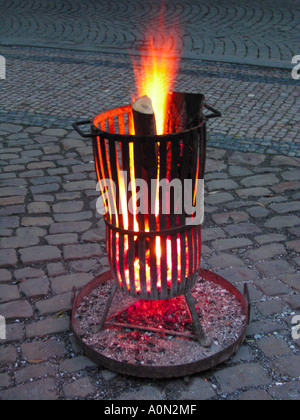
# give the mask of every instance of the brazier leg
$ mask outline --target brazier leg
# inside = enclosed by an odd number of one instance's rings
[[[201,346],[206,347],[210,347],[212,343],[212,342],[206,337],[200,322],[196,308],[195,302],[193,297],[190,291],[185,294],[186,301],[193,321],[195,328],[197,337],[199,342]]]
[[[107,302],[104,313],[102,317],[101,321],[99,325],[99,331],[101,331],[103,329],[108,313],[115,295],[117,289],[117,285],[115,284],[113,287],[113,288]]]

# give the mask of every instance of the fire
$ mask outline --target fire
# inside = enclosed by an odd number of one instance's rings
[[[146,37],[147,41],[146,46],[141,52],[141,56],[139,60],[137,58],[131,57],[133,65],[135,79],[138,97],[146,95],[151,98],[156,120],[157,135],[165,134],[164,130],[168,114],[167,112],[168,94],[172,91],[172,87],[179,67],[179,58],[175,56],[179,41],[179,34],[174,31],[168,31],[165,26],[163,20],[163,13],[160,18],[156,34],[159,39],[165,39],[164,45],[159,47],[155,44],[154,38],[151,33]],[[166,39],[166,34],[169,37]]]
[[[154,35],[150,33],[146,38],[146,42],[139,58],[131,57],[133,68],[138,98],[146,95],[151,99],[156,121],[156,127],[157,135],[167,134],[166,132],[168,113],[168,101],[169,93],[173,90],[173,86],[179,66],[179,58],[175,56],[178,49],[180,34],[174,30],[170,31],[164,23],[162,12]],[[151,276],[150,249],[147,248],[145,262],[142,266],[137,254],[133,262],[135,290],[139,293],[141,289],[140,272],[144,271],[146,279],[146,288],[149,294],[151,290]],[[130,270],[128,265],[129,239],[128,235],[124,236],[123,246],[121,248],[119,233],[116,237],[117,261],[117,274],[120,285],[124,287],[120,269],[120,262],[119,253],[123,253],[125,262],[124,277],[127,289],[131,289]],[[176,240],[177,251],[178,255],[176,271],[177,275],[177,281],[180,282],[182,275],[189,276],[188,240],[186,236],[183,246],[179,233]],[[124,179],[120,174],[120,168],[117,167],[119,185],[122,207],[124,229],[129,229],[129,224],[126,191]],[[157,276],[156,285],[159,291],[162,286],[162,263],[163,259],[162,250],[162,238],[158,235],[155,239],[155,245]],[[174,268],[172,258],[172,239],[168,237],[165,243],[167,270],[167,283],[171,288]],[[129,176],[132,183],[132,193],[133,203],[136,203],[135,166],[135,156],[133,142],[129,146]],[[159,191],[160,169],[160,150],[158,142],[157,157],[157,184],[155,213],[157,230],[160,231],[160,214]],[[136,233],[140,230],[137,218],[137,209],[134,204],[133,213],[134,224],[133,228]],[[186,250],[186,259],[184,268],[181,263],[181,255],[182,245]],[[128,124],[129,134],[135,134],[134,126],[130,118]],[[163,46],[158,47],[155,38],[164,40]],[[145,217],[145,231],[150,232],[148,221]],[[138,237],[134,237],[134,242],[138,241]],[[104,168],[100,168],[102,173]]]

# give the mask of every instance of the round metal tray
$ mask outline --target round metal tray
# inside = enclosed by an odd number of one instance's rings
[[[242,309],[244,314],[242,325],[239,329],[238,336],[233,339],[227,338],[225,347],[214,349],[215,348],[201,350],[200,344],[192,341],[185,337],[176,337],[176,346],[181,346],[182,354],[190,352],[189,346],[192,345],[199,350],[199,356],[197,359],[197,351],[193,353],[193,360],[188,362],[185,356],[179,362],[177,359],[175,364],[165,364],[161,362],[157,365],[139,360],[139,364],[135,363],[120,361],[113,353],[108,355],[103,349],[103,345],[98,346],[88,345],[85,341],[80,324],[80,320],[76,314],[78,309],[85,299],[97,299],[102,293],[95,293],[95,290],[105,286],[107,291],[109,284],[113,289],[114,281],[111,272],[109,271],[95,278],[82,289],[74,300],[72,307],[72,313],[71,326],[78,344],[85,354],[97,364],[117,373],[146,378],[165,378],[180,377],[202,372],[217,366],[227,360],[236,353],[243,342],[245,338],[247,325],[250,315],[250,309],[249,296],[246,285],[244,297],[233,285],[223,278],[209,271],[201,269],[200,272],[199,280],[206,281],[219,286],[231,295],[234,304],[239,305]],[[109,327],[106,331],[106,336],[121,331],[123,336],[123,341],[126,341],[126,334],[132,332],[127,327],[122,328],[116,327]],[[143,358],[143,354],[139,354],[139,358]],[[139,346],[138,340],[135,346]],[[241,321],[239,318],[239,323],[241,326]]]

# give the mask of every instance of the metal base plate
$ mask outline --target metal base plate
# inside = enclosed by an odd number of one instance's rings
[[[235,354],[244,341],[249,314],[249,304],[241,293],[226,280],[215,274],[205,270],[201,270],[198,281],[192,292],[205,333],[211,340],[213,344],[208,348],[202,347],[195,339],[173,335],[170,328],[170,334],[166,334],[163,324],[164,333],[149,332],[128,328],[128,318],[126,322],[127,327],[106,326],[99,332],[99,324],[104,312],[111,291],[115,284],[110,271],[103,274],[93,280],[85,286],[74,300],[72,311],[72,329],[79,345],[87,356],[99,365],[116,372],[132,376],[154,378],[168,378],[185,376],[201,372],[214,367],[227,360]],[[141,305],[144,311],[151,307],[156,318],[157,312],[172,314],[175,325],[182,315],[182,324],[186,323],[187,307],[185,311],[179,298],[154,303],[162,307],[153,307],[151,302],[137,300],[118,292],[108,316],[109,318],[116,313],[132,313],[139,310]]]

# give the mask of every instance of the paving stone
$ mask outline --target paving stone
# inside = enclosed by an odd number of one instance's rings
[[[255,305],[260,312],[264,317],[267,317],[271,315],[282,313],[285,307],[285,304],[281,301],[283,300],[276,299],[272,299],[272,300],[261,302],[256,303]]]
[[[79,212],[83,209],[84,203],[81,201],[66,201],[68,202],[63,202],[53,205],[53,211],[56,213],[68,213]]]
[[[255,233],[262,233],[261,229],[257,226],[255,224],[249,223],[242,223],[238,224],[232,225],[224,228],[225,231],[231,236],[247,235]]]
[[[21,227],[16,230],[16,235],[19,237],[24,237],[31,236],[42,237],[46,235],[47,233],[46,229],[38,227]]]
[[[216,393],[212,387],[208,382],[203,379],[199,378],[194,378],[192,382],[189,385],[187,390],[182,392],[181,393],[179,400],[189,400],[202,401],[211,399],[215,397],[216,397]]]
[[[299,167],[300,167],[300,163],[299,159],[291,158],[287,156],[275,156],[272,160],[271,165],[276,167],[280,166]]]
[[[4,282],[12,280],[11,279],[11,274],[8,270],[4,269],[0,269],[0,282]]]
[[[45,161],[41,162],[35,162],[28,164],[27,168],[30,170],[43,169],[54,168],[56,167],[54,162],[49,161]]]
[[[86,244],[82,245],[68,245],[64,247],[64,260],[78,259],[82,259],[102,256],[103,252],[100,245],[96,244]]]
[[[1,315],[5,317],[6,320],[14,319],[18,319],[29,318],[33,316],[33,310],[29,302],[24,300],[18,300],[6,303],[0,305],[0,311]]]
[[[205,242],[213,240],[220,238],[225,238],[226,236],[224,232],[221,228],[203,228],[202,231],[202,241]]]
[[[15,362],[17,358],[17,352],[15,348],[11,346],[7,347],[1,347],[0,350],[0,366],[6,364]]]
[[[300,182],[298,181],[291,181],[283,183],[274,186],[273,185],[272,190],[279,194],[285,193],[287,191],[299,191],[300,187]]]
[[[28,267],[14,271],[14,278],[15,276],[16,280],[23,280],[35,278],[40,278],[44,276],[45,274],[44,270]]]
[[[45,401],[58,399],[57,391],[57,387],[54,379],[44,379],[32,383],[28,383],[24,385],[20,385],[13,388],[7,390],[2,393],[2,398],[5,400],[23,400],[38,401],[45,400]]]
[[[281,356],[285,354],[292,352],[287,344],[282,338],[278,338],[274,336],[268,336],[270,337],[265,337],[261,339],[257,342],[258,347],[262,350],[267,357]]]
[[[34,366],[29,366],[22,369],[16,372],[15,373],[15,379],[17,383],[27,382],[28,381],[33,382],[33,379],[36,379],[46,377],[54,377],[56,373],[56,369],[54,367],[47,365],[32,365]]]
[[[61,333],[70,330],[70,321],[69,317],[59,318],[55,319],[51,317],[46,318],[46,319],[36,322],[30,324],[26,326],[26,337],[29,338],[39,337],[43,337],[47,335]]]
[[[268,243],[281,242],[286,240],[286,236],[281,234],[264,234],[266,235],[262,235],[255,237],[255,239],[258,243],[263,244]]]
[[[64,187],[65,191],[69,192],[76,191],[82,191],[91,189],[92,190],[96,190],[96,183],[97,182],[88,180],[86,181],[80,181],[70,182],[66,184],[64,184]]]
[[[11,380],[10,376],[6,373],[1,373],[0,376],[0,388],[8,387],[10,384]]]
[[[300,381],[292,381],[292,382],[276,385],[268,389],[268,393],[275,399],[287,401],[290,400],[299,401],[300,399]]]
[[[53,292],[57,294],[61,294],[70,291],[75,287],[76,287],[76,289],[80,288],[84,286],[90,281],[93,279],[93,275],[84,273],[78,273],[80,274],[76,274],[66,275],[54,278],[51,283],[52,288]]]
[[[88,231],[83,234],[81,240],[84,241],[91,242],[95,242],[99,243],[101,241],[106,238],[106,234],[104,230],[100,228],[99,229],[95,229],[91,230]]]
[[[205,172],[206,174],[211,172],[220,171],[218,172],[222,171],[227,168],[227,166],[224,162],[211,159],[207,158],[206,161]]]
[[[206,196],[205,201],[206,204],[215,205],[228,202],[231,201],[235,200],[234,199],[232,195],[228,193],[216,193],[218,194],[213,194]]]
[[[50,128],[52,129],[47,129],[41,132],[41,135],[44,136],[62,137],[64,137],[67,133],[68,132],[64,129],[56,129]]]
[[[267,209],[260,206],[256,206],[258,207],[252,207],[247,210],[250,216],[256,218],[264,218],[268,216],[269,212]]]
[[[27,280],[25,281],[20,284],[20,289],[25,295],[26,296],[32,298],[36,298],[40,297],[47,296],[49,292],[49,286],[50,284],[48,279],[46,278],[37,278],[39,279],[35,279]]]
[[[24,217],[21,222],[21,225],[25,227],[35,226],[39,227],[52,225],[51,224],[53,223],[53,219],[50,217]]]
[[[289,292],[289,288],[283,283],[279,280],[277,280],[272,278],[270,279],[261,279],[256,281],[255,284],[265,295],[270,296],[274,296],[272,297],[288,294]]]
[[[78,242],[78,236],[77,234],[69,233],[65,233],[67,234],[49,235],[45,237],[45,238],[49,245],[62,245],[73,244]]]
[[[240,189],[235,192],[239,195],[239,196],[243,198],[254,197],[259,197],[268,196],[271,194],[271,190],[267,188],[263,187],[252,187],[254,188],[250,188]]]
[[[51,277],[61,276],[61,275],[65,274],[65,269],[62,263],[58,262],[60,263],[50,263],[47,265],[48,275]]]
[[[293,241],[287,242],[287,246],[288,248],[293,250],[297,252],[298,253],[300,253],[300,240],[297,240]]]
[[[8,266],[14,267],[18,261],[17,254],[16,256],[16,251],[12,249],[3,249],[5,250],[0,250],[0,267],[10,267]]]
[[[45,173],[41,170],[37,169],[37,170],[26,171],[19,174],[20,177],[23,178],[27,178],[42,177],[44,174]]]
[[[73,149],[84,147],[86,147],[86,145],[84,142],[84,141],[76,139],[71,139],[69,138],[62,141],[63,146],[66,151]]]
[[[273,400],[272,398],[266,391],[262,390],[258,390],[246,391],[241,394],[238,398],[238,400],[243,401],[268,401]]]
[[[47,194],[35,194],[34,193],[33,198],[35,202],[40,202],[53,203],[55,200],[53,195]]]
[[[295,310],[300,309],[300,294],[294,294],[294,295],[286,297],[285,299],[288,304],[291,308]]]
[[[226,393],[231,393],[239,389],[247,387],[255,386],[258,384],[261,386],[271,384],[271,380],[267,374],[264,370],[259,364],[251,363],[246,363],[241,365],[233,367],[226,368],[216,373],[215,376],[219,383],[222,391]]]
[[[63,192],[65,193],[60,193],[56,194],[56,199],[60,201],[61,200],[77,200],[81,198],[81,192]],[[65,212],[67,212],[66,210]]]
[[[36,303],[36,307],[42,316],[43,315],[53,314],[62,311],[66,311],[70,309],[71,303],[72,294],[73,293],[70,292],[66,293],[61,294],[63,295],[54,296],[54,297],[50,299],[40,300],[40,301]]]
[[[299,216],[289,215],[289,217],[283,216],[276,216],[272,218],[265,223],[266,228],[282,229],[287,227],[291,227],[295,226],[300,225],[300,220]]]
[[[288,376],[292,378],[298,379],[300,376],[300,355],[292,355],[294,356],[289,356],[283,357],[274,361],[273,364],[273,369],[274,369],[280,374],[284,376]]]
[[[242,259],[241,259],[230,254],[220,254],[217,256],[213,257],[209,259],[209,264],[214,268],[226,268],[237,267],[241,267],[245,265]]]
[[[1,236],[4,237],[9,237],[13,235],[13,231],[12,229],[0,228],[0,238]]]
[[[50,213],[50,206],[45,202],[32,202],[27,206],[27,210],[29,214],[37,214]]]
[[[161,391],[154,386],[146,385],[144,385],[138,389],[136,389],[129,391],[122,392],[116,400],[122,401],[131,400],[139,400],[143,401],[154,400],[161,400],[163,399]]]
[[[0,216],[8,216],[17,214],[21,214],[25,213],[25,206],[23,205],[14,205],[12,206],[4,207],[1,209],[0,210]],[[3,205],[2,202],[1,204]]]
[[[255,336],[258,334],[268,334],[285,330],[285,328],[282,323],[266,320],[261,320],[259,321],[253,322],[248,326],[247,331],[247,335],[248,337]]]
[[[24,237],[20,237],[16,236],[18,237],[12,237],[0,239],[0,248],[12,248],[10,249],[22,248],[24,247],[38,245],[40,241],[40,238],[32,236]]]
[[[217,240],[212,243],[213,248],[217,251],[222,251],[239,248],[247,248],[247,247],[252,245],[252,242],[246,238],[239,238],[237,239],[221,239]]]
[[[59,370],[65,372],[75,372],[86,369],[86,368],[91,367],[96,367],[96,364],[86,357],[82,356],[78,356],[80,357],[75,357],[71,359],[67,359],[60,363]]]
[[[82,377],[84,378],[77,379],[71,383],[64,385],[63,390],[64,393],[67,398],[72,398],[76,397],[81,398],[85,398],[90,394],[94,393],[96,390],[89,379],[86,377]]]
[[[49,262],[62,259],[61,258],[61,253],[59,249],[57,247],[48,245],[50,246],[30,247],[20,250],[21,259],[23,264],[27,264],[45,262]]]
[[[216,224],[220,225],[223,224],[231,223],[232,220],[234,223],[238,223],[247,221],[249,219],[249,215],[245,212],[227,212],[225,213],[221,213],[213,215],[212,214],[212,218]]]
[[[60,214],[54,214],[54,218],[55,222],[69,222],[80,221],[90,219],[92,219],[93,215],[93,213],[89,211],[85,212],[81,212]]]
[[[264,174],[262,175],[257,175],[249,177],[244,178],[241,182],[242,185],[248,188],[251,187],[256,187],[263,186],[261,187],[268,186],[272,186],[275,184],[279,183],[279,179],[273,174]]]
[[[285,255],[287,252],[285,248],[282,244],[272,244],[268,245],[262,246],[256,249],[248,251],[245,255],[248,258],[254,261],[258,261],[272,258],[279,255]]]
[[[11,301],[20,299],[20,295],[17,286],[4,284],[0,284],[0,303],[3,303]]]
[[[209,191],[224,190],[234,190],[240,187],[239,186],[236,182],[232,181],[234,180],[224,179],[226,180],[214,180],[206,183],[206,185]]]
[[[292,288],[296,290],[300,291],[299,273],[291,275],[285,275],[280,278],[281,280],[282,281]]]
[[[77,233],[84,232],[90,229],[92,225],[92,223],[88,221],[83,221],[81,222],[69,222],[55,223],[50,226],[50,228],[49,232],[52,236],[52,234],[68,233]]]
[[[39,185],[30,187],[32,194],[41,194],[53,192],[56,192],[60,189],[60,185],[56,183],[51,184]]]
[[[43,360],[47,360],[56,356],[60,356],[65,354],[66,350],[65,346],[63,342],[56,340],[41,341],[29,343],[22,344],[21,347],[22,353],[22,357],[30,363],[30,361]]]
[[[23,340],[24,336],[24,331],[23,333],[24,328],[23,324],[19,322],[19,319],[17,323],[7,324],[6,327],[6,343],[9,343],[17,341],[19,342]]]
[[[98,259],[96,260],[89,259],[87,260],[82,260],[74,261],[70,262],[70,267],[76,272],[89,272],[97,270],[99,270],[100,266],[104,266],[101,263],[101,259],[99,263]],[[203,251],[202,251],[203,253],[205,252]]]
[[[282,178],[283,178],[288,181],[300,180],[300,170],[294,169],[292,170],[291,170],[281,173]]]
[[[15,205],[19,204],[23,204],[25,200],[25,197],[23,196],[14,196],[10,197],[1,197],[1,205],[4,206]]]
[[[245,267],[235,267],[233,268],[222,270],[217,270],[217,272],[220,276],[225,278],[226,279],[231,283],[247,282],[251,282],[258,277],[255,271]]]
[[[15,228],[19,227],[19,223],[20,223],[19,217],[13,216],[9,217],[0,217],[0,227],[3,228]]]
[[[300,211],[300,201],[293,201],[291,202],[279,203],[270,205],[270,208],[276,212],[282,214],[293,212]]]
[[[277,276],[283,275],[290,274],[294,272],[294,269],[289,265],[287,261],[280,259],[281,260],[276,260],[260,262],[255,264],[255,266],[262,275],[268,278],[269,277],[279,277]]]
[[[229,175],[232,177],[241,177],[248,176],[253,174],[253,172],[247,168],[235,165],[229,167]]]

